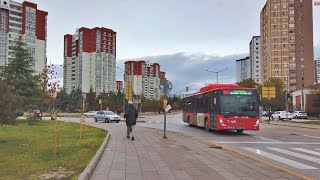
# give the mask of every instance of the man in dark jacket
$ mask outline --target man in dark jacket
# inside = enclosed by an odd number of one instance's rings
[[[132,101],[130,100],[128,103],[128,104],[125,110],[124,118],[126,118],[127,132],[127,136],[128,140],[130,138],[130,134],[132,131],[132,127],[136,124],[136,120],[138,116],[138,112],[136,108],[134,106]],[[134,138],[132,135],[132,140],[134,140]]]

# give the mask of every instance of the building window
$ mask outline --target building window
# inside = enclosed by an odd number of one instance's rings
[[[294,28],[294,24],[289,24],[289,28]]]

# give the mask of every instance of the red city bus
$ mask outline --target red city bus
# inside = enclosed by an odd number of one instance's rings
[[[259,130],[259,96],[258,91],[254,88],[245,88],[241,87],[236,84],[210,84],[200,89],[200,91],[192,94],[183,99],[184,104],[183,113],[183,121],[189,124],[189,126],[195,126],[204,127],[206,131],[213,130],[235,130],[239,133],[241,133],[245,130]]]

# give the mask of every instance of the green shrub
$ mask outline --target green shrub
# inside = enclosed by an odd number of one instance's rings
[[[16,110],[15,113],[16,117],[23,116],[24,115],[24,111],[20,109]]]
[[[39,123],[40,118],[36,116],[29,116],[27,119],[29,125],[37,125],[38,121]]]

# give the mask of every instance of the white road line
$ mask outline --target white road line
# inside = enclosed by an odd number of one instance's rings
[[[320,159],[318,158],[316,158],[302,154],[290,151],[275,147],[268,147],[266,148],[277,152],[278,152],[293,156],[299,158],[313,162],[318,163],[320,164]]]
[[[303,134],[294,133],[294,135],[296,135],[308,137],[320,139],[320,137],[316,136],[307,135]]]
[[[320,153],[318,152],[305,149],[301,148],[290,148],[292,149],[303,152],[311,154],[320,156]]]
[[[289,159],[279,156],[266,152],[262,151],[261,150],[250,147],[243,147],[241,148],[251,152],[265,157],[284,164],[300,169],[318,169],[318,168],[306,165]]]
[[[252,136],[259,139],[266,140],[274,142],[279,142],[281,141],[271,139],[258,136]]]
[[[291,144],[306,145],[320,145],[320,143],[312,142],[266,142],[262,141],[258,142],[250,141],[242,141],[244,142],[239,141],[235,142],[231,141],[218,141],[215,143],[226,144]]]

